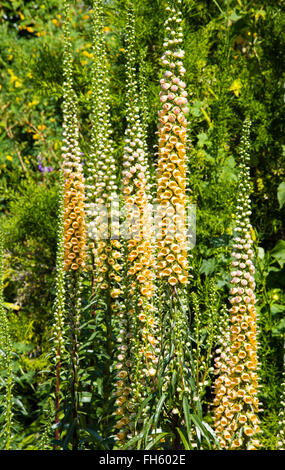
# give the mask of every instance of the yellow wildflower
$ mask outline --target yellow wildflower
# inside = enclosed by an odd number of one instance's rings
[[[242,84],[240,79],[235,79],[233,83],[229,89],[231,91],[233,91],[234,95],[238,97],[240,93],[241,87],[242,89]]]

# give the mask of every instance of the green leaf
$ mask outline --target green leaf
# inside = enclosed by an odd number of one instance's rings
[[[135,427],[136,425],[138,420],[142,412],[147,404],[153,397],[152,395],[151,395],[147,397],[140,406],[136,416],[135,423]]]
[[[171,390],[173,395],[175,394],[177,381],[177,372],[178,371],[174,370],[172,375],[171,382]]]
[[[275,246],[271,251],[271,255],[276,259],[280,266],[281,267],[284,265],[285,261],[285,241],[283,240],[279,240]]]
[[[141,433],[130,440],[120,449],[125,450],[129,450],[130,447],[141,439],[143,439],[144,435],[144,434],[142,431]]]
[[[219,178],[220,182],[225,182],[223,183],[235,181],[237,180],[237,176],[235,168],[236,163],[234,158],[230,155],[224,162],[224,163],[219,172]]]
[[[217,264],[215,258],[211,258],[207,260],[204,259],[200,267],[200,273],[204,273],[206,276],[211,274],[215,271],[216,265]]]
[[[6,307],[8,309],[17,310],[15,311],[20,310],[21,307],[19,305],[5,302],[3,302],[4,307]]]
[[[277,192],[277,196],[279,204],[279,205],[280,210],[283,206],[285,202],[285,182],[282,182],[278,187]]]
[[[279,323],[277,327],[272,330],[273,337],[274,336],[283,336],[285,332],[285,318],[283,318]]]
[[[165,432],[163,433],[162,433],[157,436],[153,439],[152,440],[145,448],[145,450],[148,450],[154,448],[157,443],[161,441],[162,438],[169,434],[170,433]]]
[[[214,431],[209,424],[204,421],[202,421],[202,423],[203,425],[212,437],[216,444],[219,449],[220,449],[220,445],[216,435]]]
[[[190,417],[196,427],[196,431],[198,436],[199,432],[203,435],[207,442],[210,447],[211,443],[209,433],[205,427],[203,423],[197,415],[191,414]]]
[[[192,107],[190,107],[190,112],[193,116],[198,117],[202,114],[201,109],[202,105],[203,107],[203,102],[199,101],[195,101]]]
[[[35,440],[37,439],[38,435],[36,434],[31,434],[27,436],[21,440],[21,448],[24,449],[25,449],[26,446],[30,444]]]
[[[260,260],[264,259],[265,253],[264,248],[260,247],[257,247],[258,252],[258,256]]]
[[[238,20],[242,18],[242,16],[237,14],[235,10],[228,18],[229,20],[233,22],[233,23],[238,21]]]
[[[88,427],[85,428],[85,429],[92,437],[95,441],[101,444],[104,448],[104,449],[109,450],[109,446],[107,444],[105,439],[101,436],[94,430]]]
[[[207,144],[208,140],[208,135],[205,133],[203,132],[197,135],[198,139],[198,147],[202,147]]]
[[[151,417],[145,424],[143,429],[143,433],[145,442],[147,442],[150,431],[152,429],[153,421],[153,417]]]
[[[19,408],[24,416],[28,416],[28,413],[21,400],[15,397],[14,396],[13,401]]]
[[[177,427],[176,428],[176,429],[178,432],[184,446],[185,450],[191,450],[192,448],[189,444],[185,436],[181,430]]]
[[[163,394],[160,399],[158,403],[154,418],[154,424],[156,428],[157,424],[160,415],[161,409],[166,398],[166,394]]]
[[[189,404],[186,396],[184,396],[183,399],[183,407],[184,415],[187,431],[188,440],[190,441],[191,429],[191,421],[190,416],[191,416],[189,408]]]
[[[69,426],[68,431],[64,439],[63,444],[63,449],[66,450],[68,449],[68,445],[73,435],[75,429],[77,425],[77,421],[75,419],[70,426],[69,424]]]
[[[90,403],[92,399],[92,393],[90,392],[82,392],[82,394],[80,394],[80,401],[83,403]]]
[[[280,313],[285,312],[285,305],[273,304],[270,308],[272,315],[276,315]]]

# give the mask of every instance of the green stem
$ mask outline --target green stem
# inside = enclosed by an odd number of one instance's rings
[[[79,422],[78,418],[79,402],[79,398],[78,394],[79,390],[79,337],[80,315],[80,304],[81,280],[80,273],[76,272],[68,272],[68,289],[70,297],[69,298],[69,313],[70,315],[69,320],[70,326],[71,346],[70,355],[72,374],[71,396],[72,408],[72,414],[74,429],[72,440],[72,450],[78,450],[79,442]]]
[[[112,337],[112,301],[109,289],[106,292],[106,309],[105,316],[106,336],[105,349],[107,358],[106,359],[104,367],[103,386],[103,414],[104,418],[102,430],[102,434],[105,438],[108,433],[107,429],[108,425],[108,410],[110,402],[109,402],[111,394],[110,388],[111,374],[111,368],[113,348]]]

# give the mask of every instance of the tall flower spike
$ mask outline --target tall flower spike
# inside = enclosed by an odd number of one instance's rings
[[[146,177],[147,183],[146,187],[151,204],[152,202],[152,198],[156,191],[156,181],[155,174],[151,174],[151,170],[152,162],[150,161],[147,141],[148,133],[148,128],[149,110],[147,98],[147,74],[146,49],[142,49],[139,55],[139,63],[138,92],[140,99],[141,121],[142,135],[141,139],[144,145],[145,159],[146,164],[147,168],[145,173]]]
[[[226,360],[230,351],[230,330],[229,313],[226,305],[223,305],[219,318],[219,324],[218,324],[216,337],[218,348],[215,352],[216,352],[216,356],[214,360],[215,362],[215,375],[219,375],[219,377],[215,383],[216,386],[224,381],[223,375],[226,373],[227,369]]]
[[[223,403],[219,396],[220,391],[220,387],[223,387],[225,383],[229,382],[228,373],[229,369],[228,364],[228,360],[230,352],[230,338],[231,334],[230,329],[230,321],[229,317],[230,313],[226,305],[223,305],[220,315],[218,328],[217,335],[217,343],[218,347],[215,352],[215,356],[214,361],[215,364],[214,373],[217,377],[214,382],[214,387],[215,397],[213,401],[214,408],[214,412],[216,427],[216,431],[218,435],[219,420],[225,411]],[[226,412],[225,418],[227,418],[227,415],[231,412],[227,411]]]
[[[61,174],[59,204],[58,230],[57,247],[56,274],[56,296],[54,306],[54,324],[53,328],[54,346],[54,357],[56,370],[55,401],[55,420],[57,424],[59,421],[60,399],[60,382],[62,358],[64,347],[64,328],[65,306],[65,281],[64,258],[64,197],[63,190],[64,186],[62,172]],[[55,432],[55,439],[59,439],[58,427]]]
[[[158,150],[156,232],[157,261],[156,266],[157,275],[161,280],[158,284],[158,300],[161,331],[161,342],[160,347],[162,354],[158,377],[159,394],[167,391],[170,397],[168,413],[171,417],[172,445],[174,449],[180,448],[181,438],[178,431],[182,417],[180,412],[193,397],[194,392],[189,380],[191,364],[187,345],[189,338],[189,319],[187,315],[187,303],[185,286],[190,279],[188,260],[186,211],[187,207],[186,192],[186,163],[187,121],[186,116],[188,112],[186,84],[183,79],[186,71],[183,65],[184,52],[182,48],[183,39],[181,1],[168,2],[175,6],[166,8],[168,17],[165,22],[166,37],[163,44],[164,52],[162,59],[163,78],[159,81],[161,85],[160,98],[162,108],[158,114],[159,118],[158,129]],[[172,360],[165,364],[162,359],[169,354]],[[160,374],[163,369],[163,381]]]
[[[93,288],[97,303],[97,316],[102,314],[102,321],[105,325],[106,333],[104,337],[104,346],[107,358],[104,365],[103,377],[103,407],[105,413],[109,413],[109,409],[111,393],[111,376],[112,358],[114,354],[113,339],[113,331],[117,318],[120,313],[121,288],[120,284],[121,278],[121,243],[119,239],[119,203],[117,191],[117,169],[114,146],[112,136],[112,129],[110,108],[109,75],[105,41],[103,37],[104,26],[102,0],[93,0],[92,29],[93,51],[94,60],[93,64],[92,79],[93,118],[92,127],[91,160],[88,167],[94,169],[88,173],[88,210],[89,226],[88,230],[91,241],[92,255],[95,261],[93,265]],[[107,422],[102,423],[103,428]],[[103,436],[105,431],[102,427]]]
[[[157,344],[156,333],[156,324],[152,299],[154,292],[154,259],[152,221],[148,193],[145,133],[142,124],[141,110],[139,100],[138,80],[136,70],[135,35],[135,16],[133,10],[129,9],[126,30],[126,75],[127,91],[126,96],[127,108],[126,113],[127,127],[125,133],[125,143],[123,159],[123,191],[127,222],[127,245],[126,308],[125,315],[121,315],[121,336],[124,340],[119,346],[118,364],[117,401],[118,408],[117,413],[121,418],[116,425],[120,430],[117,436],[120,441],[125,440],[129,428],[133,431],[129,417],[135,416],[135,412],[141,402],[149,378],[154,376],[157,361],[155,349]],[[123,399],[125,390],[129,390],[130,395],[128,401]],[[132,357],[131,368],[126,366],[131,355]],[[128,341],[127,335],[132,334],[132,342]],[[126,372],[122,377],[122,370]]]
[[[223,374],[216,379],[215,386],[215,428],[222,448],[254,450],[260,445],[256,436],[260,431],[258,414],[260,404],[258,398],[258,369],[257,346],[257,327],[255,287],[253,256],[252,228],[249,217],[251,213],[249,163],[249,141],[250,123],[247,119],[244,124],[241,146],[241,157],[235,233],[232,256],[231,287],[229,300],[231,304],[230,313],[230,341],[229,350],[224,352]]]
[[[183,65],[184,52],[181,48],[183,37],[181,12],[174,8],[166,7],[170,17],[166,20],[165,29],[168,35],[164,42],[165,51],[162,57],[162,62],[164,70],[164,77],[160,80],[161,85],[160,100],[163,108],[159,111],[159,127],[158,132],[159,138],[158,175],[158,222],[159,226],[158,235],[158,261],[157,268],[160,277],[166,279],[171,286],[187,284],[188,278],[186,224],[186,151],[187,121],[186,116],[188,112],[186,84],[183,80],[185,72]],[[176,2],[179,9],[181,1]]]
[[[85,199],[85,192],[83,170],[81,163],[81,152],[79,146],[79,126],[77,114],[76,97],[73,88],[72,65],[72,49],[69,26],[70,18],[69,3],[65,0],[64,5],[65,14],[64,27],[64,67],[63,140],[63,147],[62,145],[64,192],[63,204],[64,210],[63,214],[64,228],[64,261],[66,298],[66,311],[68,318],[70,340],[67,344],[69,349],[72,375],[70,382],[71,386],[72,413],[74,422],[74,430],[72,438],[72,449],[77,450],[79,442],[78,413],[79,396],[78,394],[79,384],[79,335],[81,304],[82,271],[85,267],[86,251]]]
[[[105,56],[103,34],[102,14],[100,2],[94,2],[94,6],[92,18],[92,33],[93,39],[92,50],[93,54],[92,77],[91,81],[92,89],[92,116],[91,145],[90,152],[86,164],[87,169],[86,180],[86,204],[88,220],[88,234],[92,244],[96,238],[97,232],[96,218],[97,212],[96,208],[97,196],[97,187],[100,188],[101,174],[97,175],[99,168],[99,163],[101,156],[104,151],[106,144],[110,137],[110,129],[105,130],[106,118],[106,87],[107,83],[105,79],[106,71],[105,65],[101,66]]]
[[[77,117],[75,95],[73,88],[72,71],[72,55],[70,33],[68,25],[69,11],[67,2],[64,3],[66,15],[64,25],[64,84],[63,88],[64,92],[63,97],[63,141],[62,152],[63,164],[64,186],[64,245],[65,249],[64,256],[64,267],[66,271],[71,270],[75,271],[85,267],[86,249],[86,233],[84,203],[85,198],[84,189],[84,180],[83,171],[81,163],[81,153],[78,142],[79,140],[78,121]]]
[[[98,289],[103,290],[110,289],[111,298],[115,299],[120,295],[120,289],[116,285],[121,279],[119,272],[121,267],[118,261],[121,257],[119,237],[118,214],[119,204],[117,200],[117,170],[112,137],[112,130],[110,116],[110,107],[109,78],[105,45],[102,37],[103,23],[102,0],[95,0],[93,4],[93,43],[94,59],[93,82],[93,116],[97,116],[93,123],[92,138],[92,156],[95,160],[93,176],[94,198],[94,209],[90,210],[94,217],[90,231],[91,236],[96,238],[96,253],[97,275],[95,281]]]

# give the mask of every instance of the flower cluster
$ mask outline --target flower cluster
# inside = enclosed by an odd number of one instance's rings
[[[53,167],[49,166],[43,166],[42,162],[41,155],[38,155],[37,157],[38,165],[38,169],[41,173],[46,174],[44,173],[49,173],[53,171]]]
[[[230,314],[225,304],[221,310],[219,317],[219,322],[216,335],[217,343],[220,346],[216,350],[216,356],[214,360],[215,364],[215,375],[221,376],[226,372],[227,368],[226,360],[230,351],[230,322],[229,316]]]
[[[92,24],[93,31],[92,35],[93,39],[92,50],[93,61],[92,70],[92,121],[91,146],[87,163],[86,188],[86,204],[88,220],[88,231],[89,237],[92,242],[96,239],[99,239],[97,219],[98,211],[97,204],[104,204],[106,201],[108,190],[114,191],[118,188],[115,185],[115,171],[114,160],[112,157],[114,151],[111,138],[111,127],[109,117],[108,75],[107,72],[105,46],[103,36],[102,6],[100,0],[95,0],[93,5]]]
[[[157,191],[159,208],[158,213],[159,233],[157,245],[158,249],[158,261],[157,268],[160,277],[166,278],[171,285],[184,284],[188,281],[187,267],[186,218],[186,151],[187,121],[186,116],[188,112],[186,84],[183,80],[186,71],[183,64],[184,51],[180,48],[183,40],[181,12],[167,7],[170,16],[166,21],[165,27],[168,37],[164,43],[165,52],[162,58],[162,63],[165,71],[164,76],[161,80],[161,87],[160,100],[163,108],[159,111],[159,147]],[[182,2],[178,1],[178,5]]]
[[[129,267],[128,274],[133,277],[139,286],[140,295],[145,299],[149,299],[153,296],[154,288],[154,274],[152,269],[154,265],[152,221],[148,195],[148,188],[146,175],[147,167],[144,142],[140,114],[140,110],[138,100],[138,87],[134,71],[135,67],[135,56],[133,40],[134,32],[134,26],[129,18],[129,46],[127,50],[128,63],[127,70],[127,101],[128,105],[127,110],[127,127],[125,135],[125,145],[123,159],[123,192],[125,204],[128,230],[128,259]],[[134,293],[134,289],[130,294]]]
[[[73,165],[64,170],[65,179],[65,187],[64,204],[65,208],[64,212],[65,216],[64,226],[65,246],[65,270],[75,270],[85,267],[85,261],[86,239],[84,217],[84,185],[80,162],[78,161],[78,167],[76,168],[70,158],[68,163]]]
[[[62,189],[61,189],[59,221],[59,238],[57,258],[57,293],[55,303],[55,323],[54,328],[55,332],[56,362],[56,388],[55,392],[56,408],[55,420],[59,422],[60,399],[62,390],[62,371],[63,353],[67,352],[70,368],[65,371],[69,375],[68,380],[70,387],[68,391],[72,404],[72,411],[75,423],[77,419],[79,397],[78,393],[79,381],[79,342],[81,307],[82,271],[85,267],[86,253],[85,197],[85,184],[79,144],[79,126],[78,122],[76,96],[73,89],[72,68],[72,52],[69,27],[70,23],[70,16],[69,3],[65,0],[64,5],[65,14],[64,25],[64,54],[63,69],[64,73],[63,118],[63,132],[62,155],[63,160],[61,178]],[[76,436],[72,444],[74,449],[78,446]],[[56,440],[59,436],[59,431],[56,427]],[[64,339],[65,327],[68,334]],[[77,436],[77,426],[73,435]],[[66,351],[63,345],[66,340]]]
[[[125,312],[119,312],[118,317],[120,326],[119,333],[117,340],[118,344],[118,351],[116,367],[116,393],[115,391],[116,399],[116,407],[115,415],[119,418],[115,425],[116,429],[116,436],[119,442],[123,444],[132,428],[131,420],[133,411],[133,405],[131,402],[130,397],[132,393],[132,384],[130,374],[133,364],[133,357],[131,357],[131,332],[130,319],[126,317]]]
[[[141,112],[139,104],[139,90],[135,70],[136,63],[134,39],[134,13],[130,10],[128,14],[128,21],[126,30],[127,42],[126,53],[128,61],[126,66],[127,82],[127,127],[125,135],[125,145],[123,159],[123,191],[126,214],[127,236],[127,275],[126,308],[125,315],[121,314],[121,337],[123,342],[119,345],[117,395],[118,415],[123,415],[116,425],[121,431],[116,435],[120,441],[126,438],[127,432],[124,428],[131,428],[132,424],[128,415],[133,412],[138,398],[142,396],[147,377],[152,377],[155,373],[155,365],[157,361],[155,351],[157,340],[155,336],[156,325],[153,306],[151,300],[154,293],[154,261],[151,212],[149,206],[147,176],[147,164],[146,160],[144,134],[141,119]],[[126,389],[130,395],[129,403],[125,402]],[[133,325],[129,325],[131,316]],[[130,355],[134,355],[131,362]],[[132,335],[132,341],[128,338]]]
[[[86,238],[85,215],[84,207],[85,195],[83,170],[81,163],[81,152],[79,146],[78,123],[76,109],[75,95],[73,90],[72,71],[72,57],[70,35],[67,23],[68,11],[66,6],[67,13],[64,28],[65,35],[64,52],[64,88],[63,127],[63,142],[62,149],[63,165],[64,187],[64,245],[65,249],[64,258],[64,268],[66,271],[71,270],[75,271],[85,267],[86,247]]]
[[[258,413],[259,411],[258,387],[257,328],[255,286],[253,256],[253,242],[251,234],[252,230],[249,219],[251,205],[249,195],[250,189],[248,161],[249,157],[248,151],[249,147],[249,122],[245,121],[242,140],[239,191],[237,203],[237,213],[232,258],[231,285],[229,300],[231,304],[230,313],[230,341],[225,350],[221,349],[220,356],[216,362],[217,371],[219,375],[215,381],[215,427],[222,448],[254,450],[259,446],[259,442],[255,435],[260,432]]]
[[[103,28],[102,5],[100,0],[95,0],[93,4],[93,55],[94,59],[92,77],[93,122],[92,127],[91,152],[87,165],[87,177],[86,192],[88,205],[87,209],[88,221],[88,230],[91,241],[90,245],[96,258],[96,276],[95,281],[98,288],[105,290],[111,288],[111,298],[115,299],[119,296],[120,290],[116,285],[121,279],[119,272],[121,268],[119,261],[121,257],[119,237],[119,226],[117,221],[118,213],[118,205],[116,193],[117,189],[116,181],[117,175],[113,144],[111,136],[112,132],[110,117],[109,92],[109,83],[105,45],[103,39]]]
[[[149,200],[152,204],[153,202],[152,198],[156,191],[155,171],[153,174],[150,170],[152,166],[151,161],[149,161],[149,151],[147,142],[148,132],[149,110],[148,102],[147,85],[148,79],[146,63],[146,49],[143,49],[140,53],[138,58],[139,62],[138,82],[140,103],[139,101],[141,120],[142,140],[144,145],[145,161],[146,169],[145,174],[147,182],[146,188],[147,190]]]

